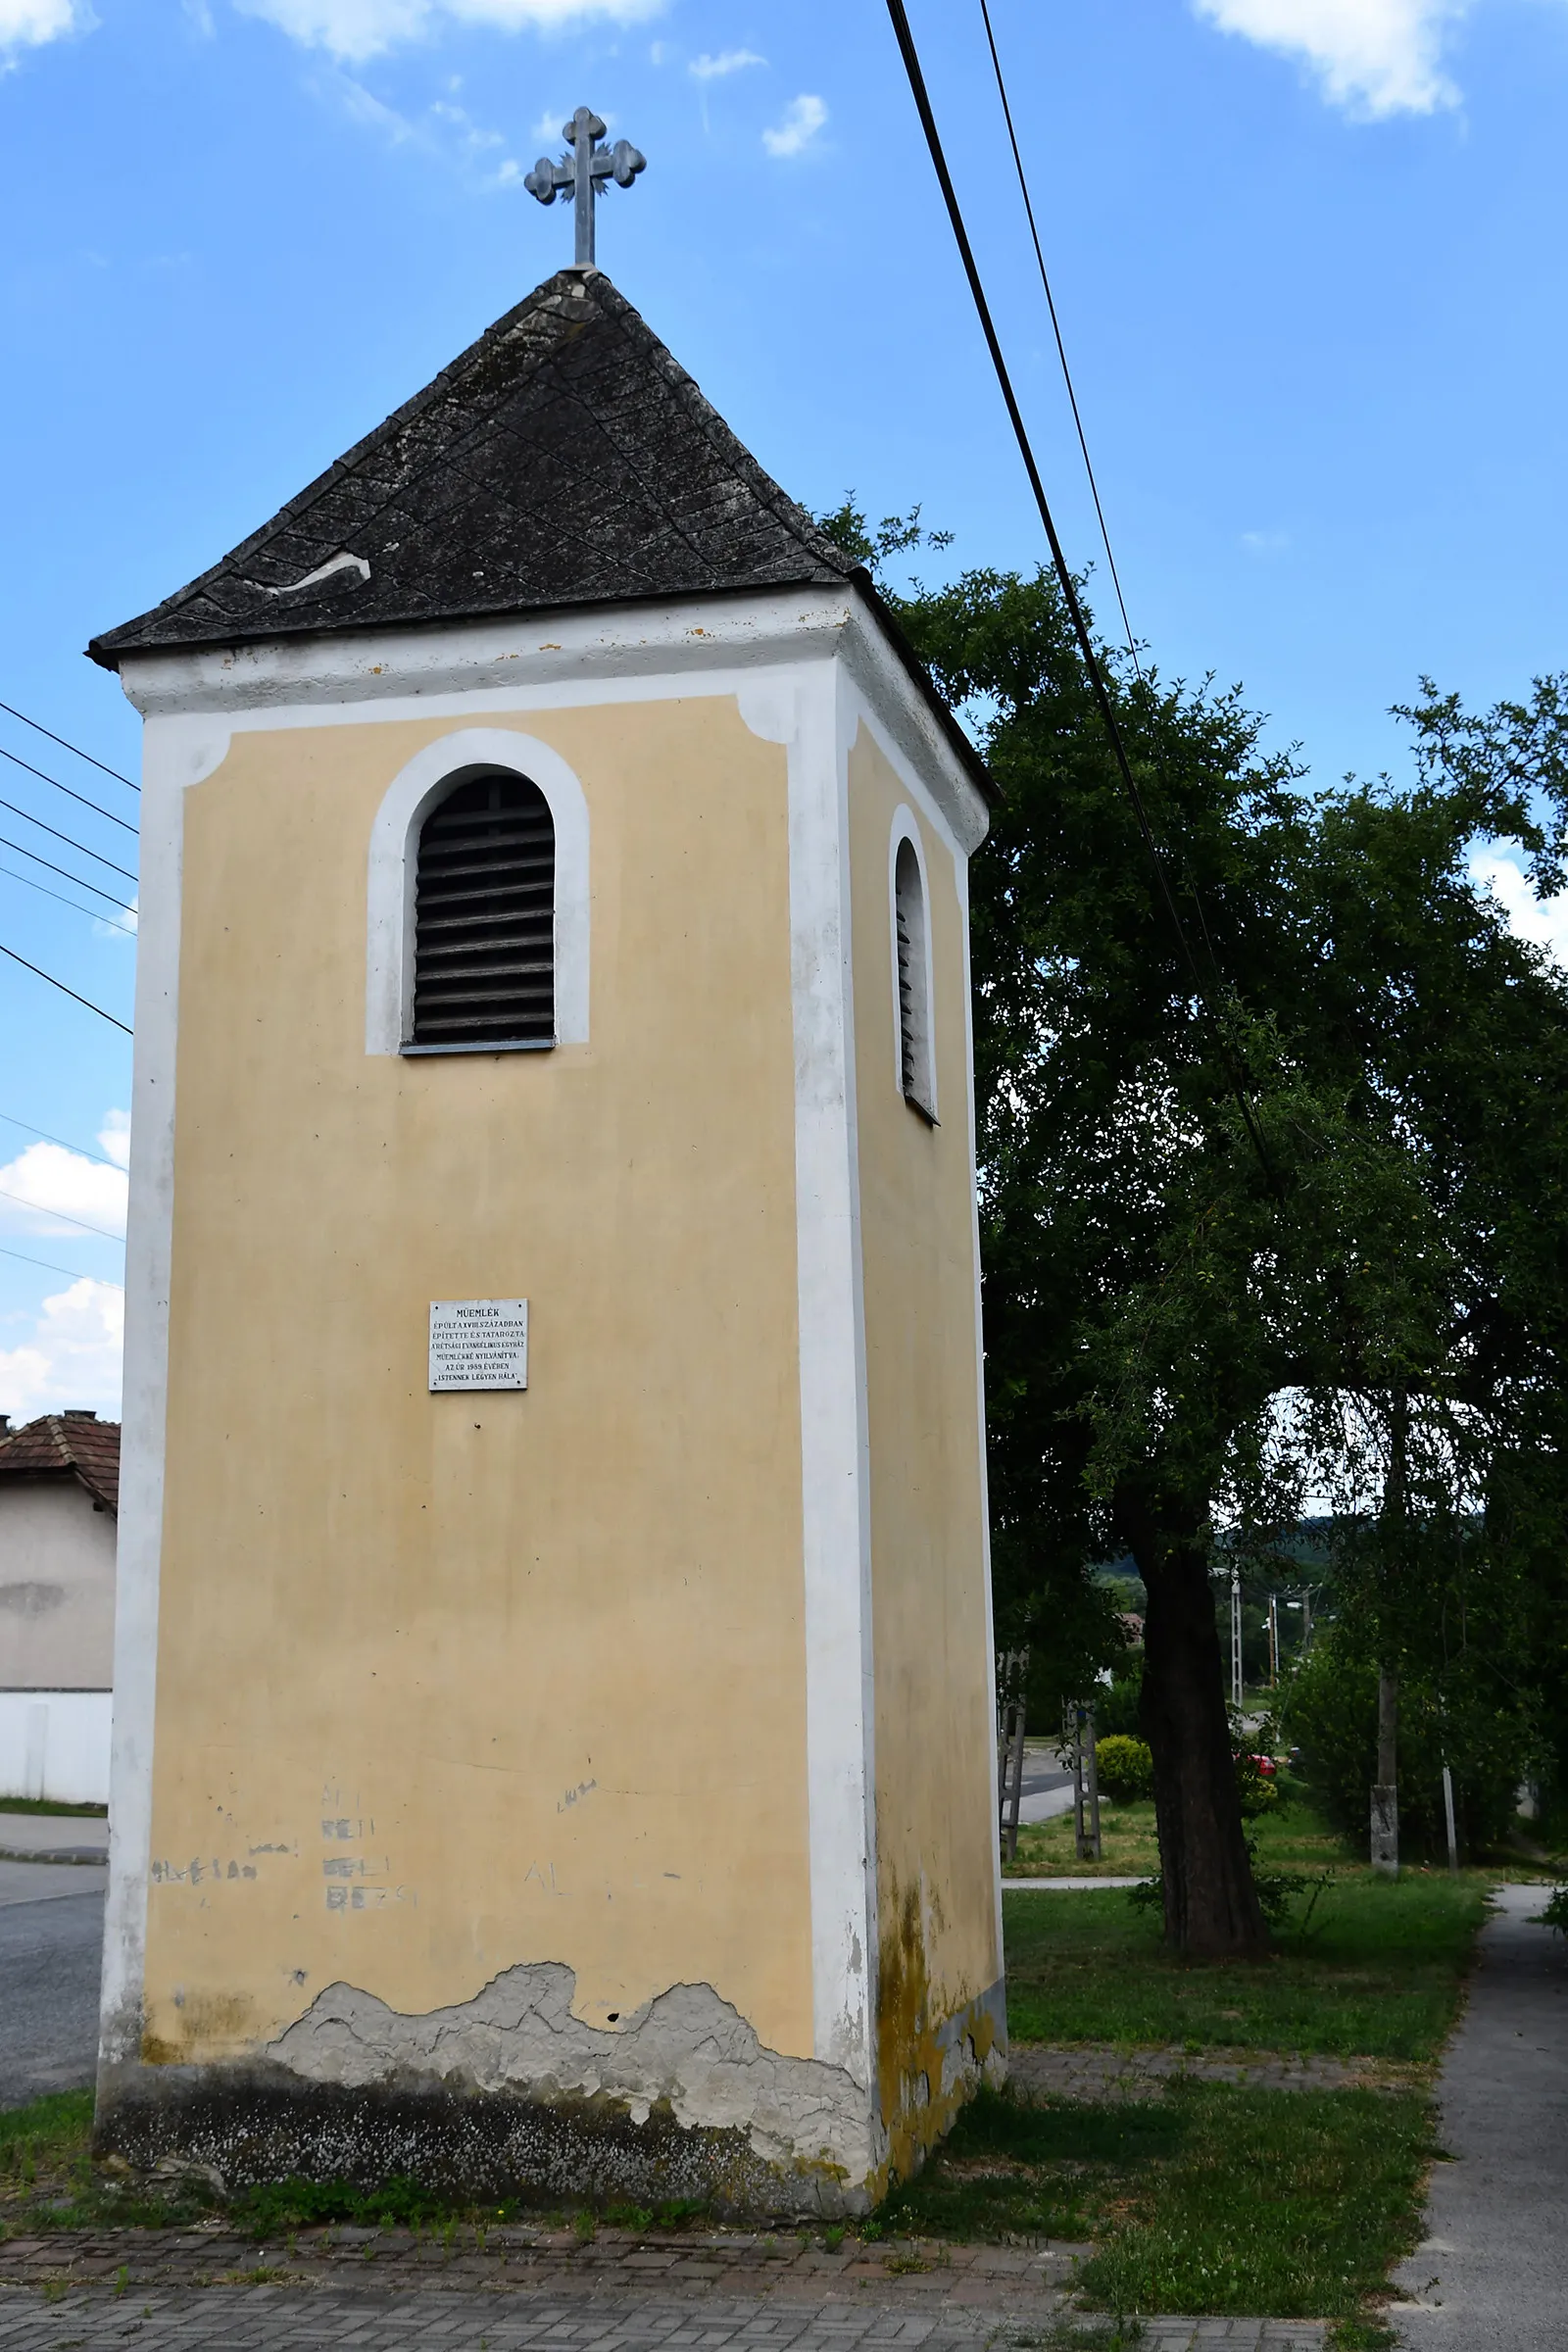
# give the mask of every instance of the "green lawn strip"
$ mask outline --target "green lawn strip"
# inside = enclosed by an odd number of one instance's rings
[[[46,2095],[17,2109],[0,2109],[0,2208],[44,2190],[64,2188],[75,2169],[85,2165],[93,2111],[93,2093],[86,2089]]]
[[[43,1799],[0,1797],[0,1833],[2,1833],[5,1814],[74,1818],[107,1818],[107,1806],[99,1803],[73,1804]]]
[[[1074,1821],[1070,1814],[1019,1829],[1016,1859],[1003,1864],[1004,1878],[1035,1876],[1103,1876],[1155,1875],[1159,1867],[1153,1803],[1117,1804],[1102,1800],[1102,1859],[1099,1864],[1082,1862],[1076,1857]],[[1366,1868],[1362,1854],[1349,1848],[1320,1815],[1309,1793],[1299,1782],[1285,1780],[1286,1801],[1274,1812],[1247,1825],[1262,1869],[1312,1872]]]
[[[1019,2042],[1226,2047],[1417,2062],[1436,2059],[1454,2018],[1486,1896],[1481,1886],[1441,1876],[1389,1883],[1366,1878],[1329,1886],[1321,1894],[1303,1931],[1304,1901],[1297,1901],[1271,1960],[1261,1964],[1186,1964],[1163,1947],[1158,1915],[1119,1891],[1009,1892],[1004,1898],[1009,2034]]]
[[[883,2231],[970,2238],[1024,2233],[1093,2240],[1096,2249],[1077,2274],[1080,2291],[1105,2311],[1355,2320],[1385,2287],[1389,2267],[1419,2241],[1424,2173],[1434,2151],[1431,2107],[1417,2092],[1279,2092],[1202,2083],[1177,2085],[1157,2100],[1094,2104],[1050,2099],[1028,2107],[993,2093],[977,2099],[919,2179],[897,2191],[880,2218]]]

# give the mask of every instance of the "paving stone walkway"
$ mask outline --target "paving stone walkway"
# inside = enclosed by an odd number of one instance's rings
[[[1347,2088],[1393,2088],[1428,2082],[1430,2069],[1373,2061],[1278,2052],[1211,2051],[1189,2053],[1177,2045],[1122,2049],[1106,2044],[1063,2048],[1013,2044],[1008,2056],[1008,2084],[1023,2096],[1046,2094],[1090,2100],[1155,2096],[1181,2081],[1209,2082],[1279,2090],[1325,2090]]]
[[[233,2289],[76,2290],[49,2303],[38,2293],[0,2288],[0,2346],[7,2352],[317,2352],[319,2347],[353,2347],[355,2352],[413,2352],[413,2347],[441,2346],[444,2352],[996,2352],[1037,2345],[1051,2303],[919,2303],[818,2292],[699,2299],[667,2293],[564,2294],[546,2289],[479,2292],[431,2285],[402,2294],[366,2289],[253,2286]],[[1220,2343],[1235,2352],[1323,2352],[1326,2332],[1319,2324],[1161,2318],[1147,2323],[1139,2352],[1194,2352]],[[1091,2342],[1093,2321],[1080,2323]]]
[[[683,2232],[677,2239],[604,2230],[586,2244],[565,2233],[512,2227],[439,2236],[341,2228],[304,2231],[265,2248],[218,2229],[60,2234],[0,2244],[0,2352],[96,2352],[130,2344],[139,2352],[302,2352],[324,2345],[386,2352],[428,2343],[461,2352],[857,2352],[857,2347],[920,2347],[922,2352],[1020,2352],[1059,2322],[1091,2332],[1098,2323],[1067,2308],[1078,2246],[970,2247],[890,2240],[873,2247],[730,2232]],[[1326,2330],[1317,2323],[1160,2318],[1147,2322],[1139,2352],[1189,2352],[1215,2342],[1238,2352],[1323,2352]]]

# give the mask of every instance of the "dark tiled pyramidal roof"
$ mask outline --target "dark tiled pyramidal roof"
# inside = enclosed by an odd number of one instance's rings
[[[234,643],[355,626],[412,625],[632,599],[833,583],[863,575],[759,466],[638,315],[604,275],[567,270],[546,282],[228,557],[153,611],[94,640],[88,653],[107,667],[131,651]]]
[[[117,1512],[121,1440],[121,1424],[99,1421],[92,1411],[68,1411],[40,1417],[0,1440],[0,1476],[13,1475],[23,1478],[50,1477],[78,1480],[109,1511]]]

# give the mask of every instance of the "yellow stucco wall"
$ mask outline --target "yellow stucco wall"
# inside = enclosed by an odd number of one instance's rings
[[[186,794],[166,1509],[161,1584],[145,2055],[219,2058],[263,2044],[339,1979],[413,2013],[463,2000],[517,1961],[560,1960],[577,1971],[576,2014],[598,2027],[680,1981],[710,1984],[779,2051],[811,2054],[786,754],[750,734],[731,700],[697,698],[518,719],[562,754],[582,781],[592,823],[592,1043],[548,1054],[402,1059],[365,1054],[366,862],[372,816],[392,777],[452,723],[368,723],[238,734],[220,768]],[[425,1381],[429,1299],[522,1294],[532,1301],[527,1394],[429,1396]]]
[[[900,2132],[925,2138],[946,2128],[939,2101],[915,2124],[908,2084],[933,2062],[932,2034],[995,1985],[1003,1973],[995,1927],[995,1835],[988,1777],[992,1725],[976,1355],[976,1294],[965,1038],[967,972],[955,856],[935,826],[917,812],[929,887],[939,1127],[929,1127],[897,1088],[889,845],[895,812],[911,798],[863,728],[850,754],[850,819],[858,1111],[869,1437],[880,1962],[879,2072],[896,2171],[907,2166]]]

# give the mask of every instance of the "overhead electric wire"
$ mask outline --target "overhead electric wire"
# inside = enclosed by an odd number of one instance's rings
[[[1130,655],[1141,679],[1142,668],[1122,588],[1044,256],[987,0],[980,0],[981,13],[1020,190],[1055,341],[1060,366]]]
[[[0,701],[0,710],[41,734],[134,792],[140,793],[139,785],[43,725],[8,703]]]
[[[1278,1182],[1242,1074],[1215,1016],[1126,747],[1103,671],[1067,561],[1010,377],[941,141],[904,0],[887,0],[890,18],[984,336],[1048,540],[1056,576],[1112,754],[1135,815],[1169,921],[1200,1004],[1210,1012],[1239,1111],[1267,1182],[1277,1194]]]
[[[31,1200],[0,1186],[0,1198],[15,1201],[38,1215],[52,1218],[107,1240],[121,1247],[124,1247],[124,1237],[73,1217],[64,1212]]]
[[[74,1269],[65,1268],[52,1261],[46,1261],[0,1245],[0,1253],[26,1263],[65,1275],[73,1280],[101,1283],[102,1287],[122,1290],[124,1286],[100,1276],[88,1276]]]
[[[0,798],[0,807],[15,814],[99,863],[135,883],[139,879],[133,871],[122,867],[73,837],[65,834],[32,814],[24,808]]]
[[[59,904],[64,905],[111,930],[133,940],[137,938],[137,931],[126,925],[115,923],[111,917],[101,913],[97,909],[81,908],[78,904],[37,883],[33,878],[22,875],[0,864],[0,877],[13,879]],[[122,903],[110,901],[111,905],[119,906]],[[125,906],[122,911],[131,912],[132,908]],[[56,871],[61,870],[50,866],[49,870]],[[91,888],[89,884],[78,885]]]
[[[108,810],[99,804],[82,795],[0,746],[0,757],[11,761],[30,774],[135,836],[138,831],[137,826]]]
[[[48,1131],[38,1130],[33,1124],[20,1120],[14,1114],[0,1113],[0,1123],[17,1127],[40,1140],[52,1143],[77,1155],[114,1169],[122,1174],[126,1172],[120,1163],[101,1154],[88,1152],[83,1148],[57,1137]]]
[[[110,905],[125,912],[135,911],[128,904],[114,899],[112,895],[84,878],[79,877],[4,836],[0,836],[0,846],[23,856],[64,878],[71,879],[75,886],[85,888],[102,898]]]
[[[80,1004],[93,1011],[128,1036],[133,1034],[131,1028],[91,1001],[86,999],[0,942],[0,955],[21,965]]]

